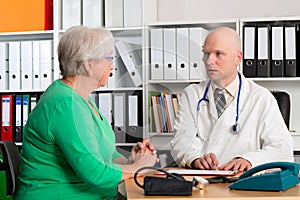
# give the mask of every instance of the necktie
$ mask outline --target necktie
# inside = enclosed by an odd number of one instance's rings
[[[218,115],[219,118],[225,109],[226,103],[225,94],[224,96],[225,89],[220,88],[216,88],[214,94],[215,102]]]

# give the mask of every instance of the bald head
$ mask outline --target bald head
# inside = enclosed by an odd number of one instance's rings
[[[241,61],[242,60],[241,43],[240,37],[236,31],[230,28],[226,27],[222,27],[214,30],[209,33],[205,40],[203,47],[203,51],[204,53],[203,58],[207,71],[208,76],[214,83],[220,87],[225,87],[233,81],[237,76],[237,68]]]
[[[205,40],[205,44],[209,39],[209,41],[214,40],[221,40],[226,41],[226,43],[230,44],[234,49],[235,50],[241,50],[241,40],[237,32],[233,29],[226,27],[221,27],[216,29],[215,29],[209,33]]]

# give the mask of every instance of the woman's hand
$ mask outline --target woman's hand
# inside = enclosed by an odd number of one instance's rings
[[[157,151],[156,150],[154,146],[151,142],[149,138],[147,138],[142,141],[143,142],[139,142],[132,148],[131,153],[131,155],[128,160],[128,163],[131,163],[136,159],[137,153],[149,153],[156,156]],[[160,161],[159,160],[158,157],[156,162]]]

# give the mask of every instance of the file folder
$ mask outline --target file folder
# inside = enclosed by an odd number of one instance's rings
[[[270,51],[269,26],[267,25],[262,25],[257,27],[257,42],[258,40],[257,47],[257,77],[269,77],[270,75],[270,55],[269,51]]]
[[[32,54],[32,41],[22,41],[21,44],[21,88],[24,90],[29,90],[33,89],[33,79],[32,70],[33,72],[32,65],[33,67],[32,62],[33,59]]]
[[[163,132],[163,122],[161,110],[161,106],[159,98],[161,98],[157,95],[153,95],[152,97],[151,95],[151,101],[153,116],[154,128],[156,129],[153,129],[154,132],[159,133]]]
[[[107,81],[107,88],[112,88],[112,89],[116,88],[116,83],[115,85],[116,81],[115,77],[116,75],[115,76],[116,70],[116,66],[115,61],[116,57],[116,53],[115,52],[113,56],[114,60],[114,64],[113,62],[114,66],[114,69],[110,71],[110,74]]]
[[[161,127],[157,125],[160,123],[158,122],[160,121],[154,121],[157,120],[158,115],[157,111],[156,100],[156,96],[160,95],[160,92],[158,91],[148,91],[148,113],[149,129],[149,133],[156,132],[156,127]]]
[[[132,81],[128,79],[131,79],[126,71],[124,64],[120,55],[118,51],[116,50],[115,49],[114,62],[114,67],[115,65],[114,72],[113,72],[115,76],[114,78],[114,82],[113,84],[116,86],[114,88],[120,87],[124,87],[127,86],[128,82],[132,83]],[[112,82],[113,80],[109,80]]]
[[[38,94],[30,94],[30,112],[34,109],[37,104],[38,100]]]
[[[2,118],[1,135],[1,140],[4,141],[6,140],[13,141],[13,103],[13,95],[7,94],[5,94],[1,96],[1,107],[2,115],[1,120]]]
[[[174,107],[173,105],[172,94],[164,94],[166,102],[167,111],[169,120],[170,120],[170,125],[169,132],[173,132],[174,131],[175,115]]]
[[[53,78],[52,69],[52,40],[41,40],[40,43],[40,71],[41,85],[41,89],[44,90],[52,83],[52,76]]]
[[[0,90],[7,90],[8,88],[8,51],[7,44],[4,42],[0,42]]]
[[[189,61],[190,65],[189,78],[191,80],[203,80],[207,79],[207,74],[205,65],[203,61],[202,62],[203,54],[202,47],[204,43],[205,39],[209,32],[209,31],[201,27],[192,27],[194,28],[189,28]]]
[[[33,76],[33,89],[36,90],[40,90],[41,88],[41,80],[40,75],[41,77],[40,70],[40,41],[37,40],[32,42],[33,46],[32,47],[32,64],[33,72],[32,70]]]
[[[142,113],[143,113],[142,97],[142,93],[137,91],[127,95],[127,120],[127,125],[126,129],[127,133],[126,138],[126,142],[131,143],[135,143],[143,140],[143,117]]]
[[[21,142],[22,140],[22,95],[20,94],[16,94],[18,95],[15,95],[15,125],[14,140],[16,142]]]
[[[9,89],[12,90],[19,90],[21,89],[20,64],[20,42],[9,42]]]
[[[81,16],[82,18],[81,11],[81,0],[65,0],[61,1],[62,5],[61,4],[62,10],[62,29],[67,29],[75,25],[81,25]],[[89,1],[91,0],[87,0]]]
[[[110,93],[98,93],[98,107],[100,111],[106,119],[111,126],[113,126],[112,113],[112,94]]]
[[[285,33],[284,32],[285,42],[285,76],[288,77],[296,77],[297,62],[296,57],[297,53],[296,46],[296,24],[287,24],[289,25],[285,25],[284,29]]]
[[[104,9],[103,0],[83,0],[82,3],[82,15],[83,25],[92,28],[96,28],[103,27],[104,25]]]
[[[126,117],[125,119],[126,111],[126,93],[113,93],[113,118],[114,130],[116,138],[116,142],[119,143],[125,143],[126,141],[126,135],[125,137],[126,131]]]
[[[150,31],[151,39],[150,43],[151,65],[151,80],[163,80],[164,75],[163,64],[163,29],[159,28],[157,29],[151,29]]]
[[[109,88],[114,89],[116,87],[115,84],[115,67],[114,69],[110,71],[110,74],[108,78],[106,87]]]
[[[177,68],[177,79],[182,80],[188,80],[189,78],[189,67],[190,69],[189,62],[189,29],[187,28],[177,28],[176,40],[177,46],[176,44],[176,48]]]
[[[136,87],[140,86],[143,84],[142,73],[142,69],[141,50],[141,45],[140,45],[124,42],[120,40],[115,43],[115,44],[121,58],[133,83]]]
[[[164,59],[164,80],[175,80],[176,78],[176,34],[176,29],[174,28],[165,28],[164,31],[163,43],[164,47],[164,53],[163,51]]]
[[[123,27],[124,25],[124,4],[123,0],[105,0],[104,2],[105,12],[104,10],[105,16],[105,27]]]
[[[167,94],[169,94],[169,92],[167,92],[163,91],[162,93],[161,91],[161,94],[159,98],[161,111],[162,115],[163,123],[163,132],[170,132],[171,128],[170,116],[169,113],[167,105],[167,102],[165,96]]]
[[[271,25],[271,41],[272,39],[271,46],[271,76],[274,77],[283,77],[284,75],[284,30],[283,25]]]
[[[29,103],[30,97],[30,95],[28,94],[23,94],[22,99],[22,126],[24,127],[26,125],[28,118],[30,110],[30,106],[29,108],[30,102]]]
[[[244,48],[243,50],[244,54],[243,55],[243,74],[247,77],[254,77],[256,76],[257,66],[256,53],[255,53],[257,48],[256,47],[256,41],[257,43],[256,36],[257,36],[256,31],[256,27],[251,25],[245,25],[243,28],[243,36],[244,34],[243,41]]]
[[[124,27],[138,27],[142,26],[142,0],[124,0]]]

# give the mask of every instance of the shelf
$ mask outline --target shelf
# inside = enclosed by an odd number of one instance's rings
[[[247,78],[254,81],[266,81],[264,82],[273,81],[300,81],[300,77],[268,77],[264,78]]]
[[[147,136],[152,137],[173,137],[174,135],[174,133],[149,133],[149,135]]]
[[[120,91],[137,91],[137,90],[141,91],[144,89],[141,87],[122,87],[118,88],[102,88],[95,90],[95,91],[99,92],[97,91],[101,92],[105,92]]]
[[[44,30],[46,31],[40,30],[42,31],[31,31],[15,32],[2,32],[1,31],[0,36],[5,36],[5,37],[9,36],[20,35],[32,35],[47,34],[51,34],[55,31],[51,30]]]
[[[54,31],[29,31],[27,32],[16,32],[0,33],[0,42],[15,41],[31,40],[35,40],[52,39],[53,37],[53,35]]]
[[[280,21],[281,22],[298,21],[300,20],[300,17],[294,16],[288,16],[284,17],[268,17],[252,18],[240,18],[240,22],[245,23],[258,23],[262,22],[260,23],[276,22]]]
[[[238,19],[208,19],[210,20],[206,20],[200,21],[202,20],[192,21],[170,21],[165,23],[161,22],[150,24],[147,26],[152,28],[156,27],[158,28],[161,27],[165,28],[168,27],[198,27],[200,26],[209,30],[217,28],[221,26],[227,26],[236,29],[239,22]]]
[[[33,93],[31,92],[37,93],[41,93],[45,91],[40,89],[38,90],[33,90],[35,89],[29,90],[19,89],[21,90],[0,90],[0,93]]]
[[[189,83],[198,83],[202,80],[149,80],[148,83],[153,84],[165,84],[163,83],[168,84],[174,84]]]
[[[133,146],[137,144],[135,143],[116,143],[116,146],[122,147],[131,146]]]

